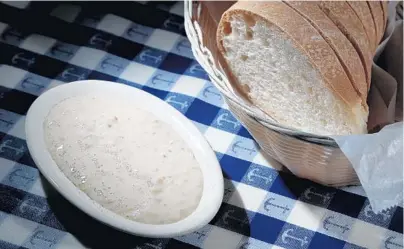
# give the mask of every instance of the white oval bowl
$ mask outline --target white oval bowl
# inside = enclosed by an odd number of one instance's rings
[[[25,124],[27,145],[31,155],[39,170],[50,183],[68,200],[84,212],[103,223],[128,233],[155,238],[167,238],[190,233],[203,227],[213,218],[218,211],[223,197],[223,175],[215,154],[203,136],[190,120],[181,113],[167,103],[152,95],[136,88],[112,82],[93,80],[84,80],[70,83],[53,88],[40,95],[33,103],[28,111]],[[149,111],[163,121],[169,123],[184,140],[192,150],[203,174],[203,190],[201,200],[195,211],[185,218],[175,223],[159,225],[139,223],[125,218],[103,207],[91,199],[71,182],[62,172],[51,157],[44,140],[44,122],[50,110],[57,104],[66,98],[92,93],[109,94],[130,100],[136,106]],[[134,127],[134,129],[141,129],[141,127]]]

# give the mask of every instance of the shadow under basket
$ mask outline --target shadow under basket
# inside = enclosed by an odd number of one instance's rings
[[[235,116],[246,128],[261,147],[261,151],[282,164],[297,176],[325,185],[338,187],[350,185],[356,185],[360,184],[359,180],[350,162],[337,145],[331,138],[312,136],[307,134],[301,135],[270,120],[266,119],[239,97],[232,88],[218,62],[207,47],[212,47],[212,40],[202,36],[207,34],[201,25],[210,25],[208,20],[199,21],[207,10],[203,8],[200,3],[189,0],[185,0],[185,11],[184,15],[186,32],[191,44],[192,51],[196,59],[206,71],[213,84],[218,88],[228,105],[230,110]]]

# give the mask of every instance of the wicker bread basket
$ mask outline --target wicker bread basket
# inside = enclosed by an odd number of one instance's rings
[[[322,137],[304,133],[281,126],[272,120],[261,111],[255,107],[250,105],[238,95],[229,83],[220,65],[220,62],[214,59],[212,53],[207,47],[208,43],[216,42],[212,38],[208,39],[204,38],[201,26],[210,24],[199,22],[201,15],[205,14],[203,7],[200,2],[194,2],[191,0],[185,0],[185,26],[188,38],[189,38],[194,56],[208,74],[213,84],[219,89],[228,105],[230,110],[235,116],[246,128],[251,134],[262,149],[262,151],[288,168],[293,174],[325,185],[334,186],[340,186],[355,185],[359,184],[358,178],[350,163],[334,141],[328,137]]]

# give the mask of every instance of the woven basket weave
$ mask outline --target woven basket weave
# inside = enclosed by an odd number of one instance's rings
[[[310,134],[301,133],[286,127],[281,126],[272,120],[260,110],[252,106],[239,96],[229,83],[227,78],[221,69],[220,62],[216,61],[211,52],[204,43],[211,42],[213,40],[204,39],[199,19],[203,11],[208,11],[198,2],[194,2],[191,0],[185,0],[185,26],[188,38],[189,38],[194,56],[208,74],[213,84],[219,89],[228,105],[230,110],[252,135],[262,149],[262,151],[285,166],[294,174],[300,177],[314,181],[324,185],[335,186],[358,185],[359,181],[356,174],[348,160],[333,140],[327,137],[321,137]]]

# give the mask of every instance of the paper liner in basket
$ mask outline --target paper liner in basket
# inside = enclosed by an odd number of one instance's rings
[[[403,125],[402,121],[403,59],[403,25],[401,19],[396,20],[396,5],[400,2],[389,2],[388,22],[383,39],[376,52],[372,69],[372,82],[368,98],[369,111],[368,130],[374,134],[347,136],[331,136],[335,141],[353,166],[368,197],[373,210],[376,213],[403,202]],[[218,1],[201,1],[196,12],[197,17],[192,20],[200,23],[203,28],[202,41],[211,54],[218,69],[221,59],[217,50],[215,37],[218,23],[223,12],[227,10],[235,1],[222,2]],[[288,132],[296,135],[308,135],[292,129]],[[185,5],[191,8],[185,10],[186,19],[192,10],[190,4]]]

